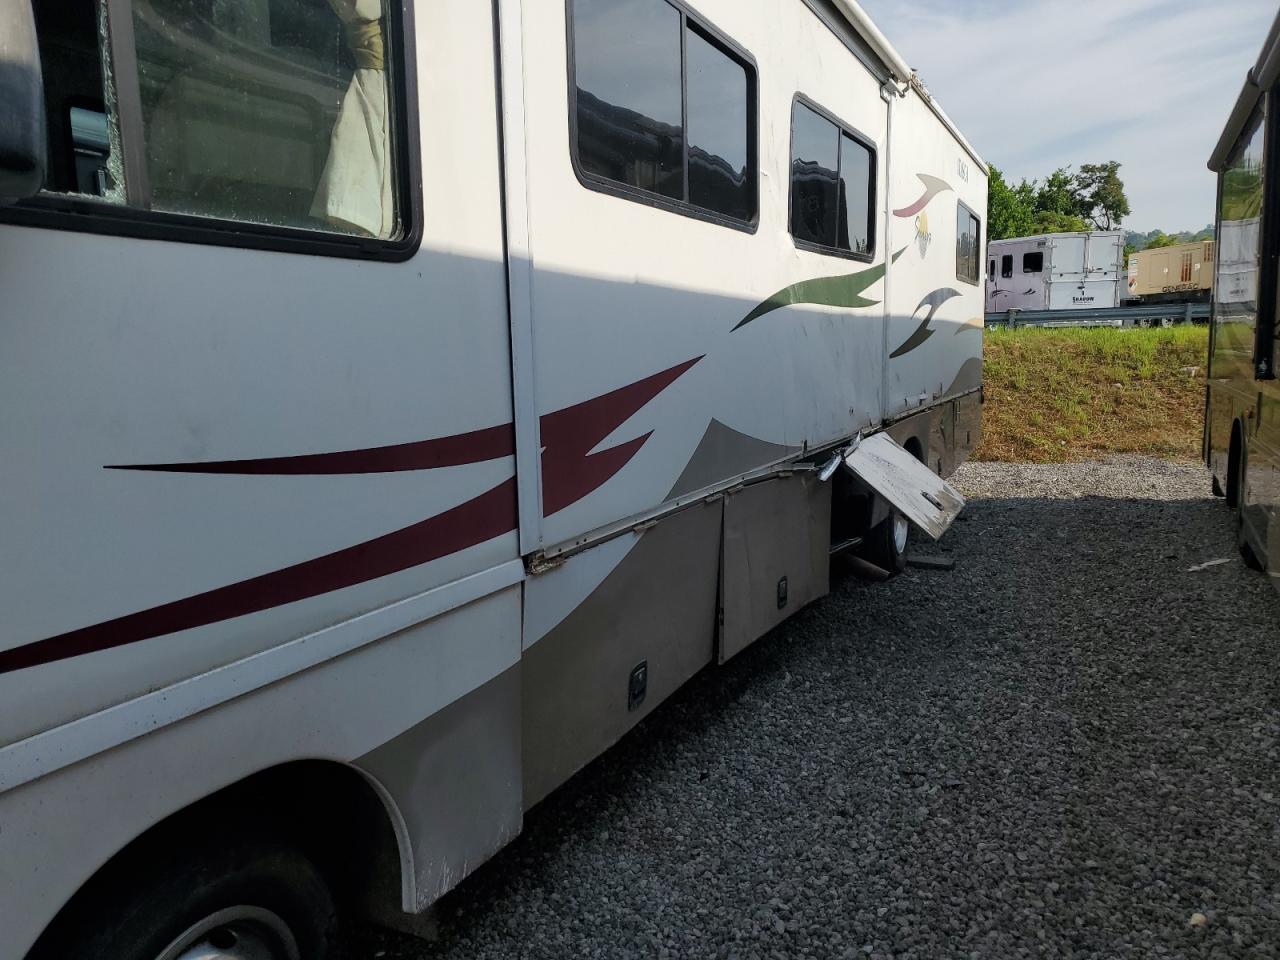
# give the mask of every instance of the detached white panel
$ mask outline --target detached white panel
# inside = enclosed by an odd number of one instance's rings
[[[950,526],[966,504],[963,496],[950,484],[934,473],[911,453],[886,434],[878,434],[861,442],[854,451],[846,456],[845,461],[850,470],[894,506],[914,524],[937,541]]]

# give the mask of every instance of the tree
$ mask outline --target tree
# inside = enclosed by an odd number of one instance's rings
[[[989,173],[988,231],[990,240],[1000,240],[1035,234],[1035,215],[1028,195],[1030,191],[1024,188],[1029,186],[1025,180],[1018,188],[1011,188],[998,168],[990,166]]]
[[[1162,231],[1157,230],[1148,236],[1144,249],[1156,249],[1178,245],[1184,241],[1180,237],[1167,235]]]
[[[1075,175],[1073,185],[1077,200],[1076,214],[1091,221],[1098,229],[1109,230],[1119,226],[1131,211],[1123,183],[1118,174],[1121,163],[1114,161],[1100,164],[1084,164]]]
[[[1043,181],[1022,179],[1016,186],[1011,186],[998,168],[990,167],[988,220],[990,240],[995,240],[1049,233],[1086,232],[1092,229],[1114,229],[1131,210],[1118,174],[1120,163],[1109,162],[1102,164],[1087,164],[1074,173],[1066,167],[1056,169]]]
[[[1081,203],[1074,178],[1067,168],[1059,168],[1049,175],[1044,182],[1035,191],[1035,212],[1039,215],[1050,215],[1050,219],[1058,217],[1079,219]]]

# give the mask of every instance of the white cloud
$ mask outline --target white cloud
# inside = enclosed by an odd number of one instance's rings
[[[1234,0],[1206,5],[1204,0],[907,0],[861,0],[864,7],[922,77],[981,154],[1012,179],[1042,177],[1057,167],[1110,160],[1120,160],[1133,211],[1125,226],[1135,229],[1197,229],[1212,221],[1216,182],[1205,166],[1248,71],[1255,62],[1276,12],[1275,0]]]

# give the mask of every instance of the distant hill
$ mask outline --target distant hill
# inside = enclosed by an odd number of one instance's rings
[[[1157,229],[1144,234],[1133,231],[1128,231],[1125,238],[1127,247],[1136,250],[1143,250],[1150,246],[1165,246],[1214,239],[1215,233],[1213,225],[1209,225],[1197,232],[1185,231],[1173,234],[1167,234],[1163,231]]]

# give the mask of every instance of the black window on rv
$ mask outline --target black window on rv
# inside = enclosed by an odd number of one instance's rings
[[[571,0],[573,28],[574,154],[579,170],[588,184],[687,211],[747,223],[756,216],[754,107],[756,74],[749,62],[683,9],[664,0]]]
[[[1038,251],[1024,254],[1023,259],[1022,270],[1024,274],[1043,273],[1044,255],[1043,251]]]
[[[1001,274],[1002,278],[1013,278],[1013,272],[1014,257],[1010,254],[1002,255],[1001,262]]]
[[[405,227],[396,151],[404,139],[398,124],[403,112],[390,77],[398,45],[396,21],[382,0],[222,0],[216,3],[187,0],[129,0],[108,4],[82,0],[36,4],[38,34],[45,80],[49,150],[48,191],[97,200],[105,206],[76,209],[109,213],[111,207],[185,216],[173,229],[200,230],[202,220],[390,240],[403,235]]]
[[[846,255],[869,259],[874,254],[876,157],[872,146],[827,116],[797,100],[792,110],[791,233],[799,243]]]
[[[957,239],[956,243],[957,261],[957,279],[976,285],[980,282],[981,244],[981,221],[964,203],[959,203],[957,209]]]

